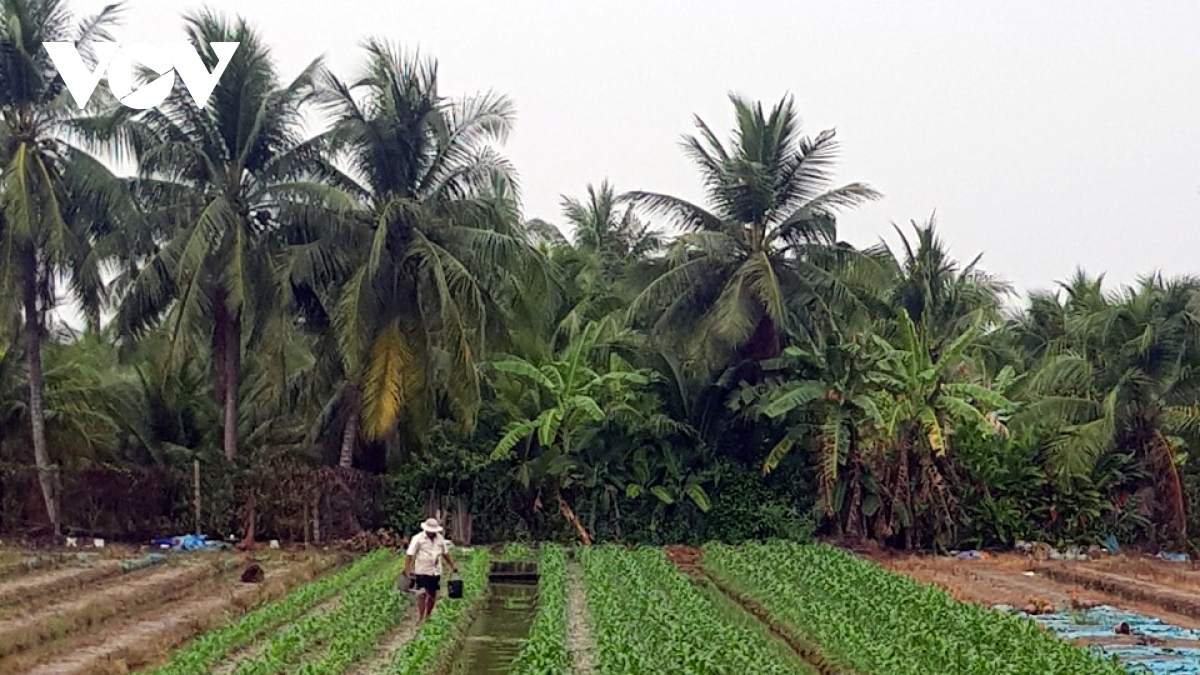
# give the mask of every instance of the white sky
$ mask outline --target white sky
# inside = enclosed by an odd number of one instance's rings
[[[1067,278],[1078,264],[1122,284],[1156,268],[1167,274],[1200,273],[1200,39],[1200,2],[989,1],[933,0],[900,3],[749,1],[528,1],[476,2],[216,0],[206,6],[246,16],[266,36],[286,77],[322,53],[335,70],[349,77],[361,62],[360,39],[378,35],[439,59],[442,93],[456,95],[490,88],[511,96],[518,109],[517,132],[505,149],[521,173],[526,215],[561,224],[560,195],[582,195],[587,183],[610,179],[619,190],[646,189],[699,199],[699,182],[677,144],[697,113],[724,136],[733,124],[727,93],[733,90],[773,105],[786,91],[795,94],[807,134],[836,126],[843,148],[838,182],[866,181],[884,192],[887,199],[842,218],[843,238],[863,246],[893,236],[890,224],[926,219],[936,208],[940,232],[960,259],[984,252],[983,265],[1028,291]],[[168,41],[182,37],[180,15],[202,3],[131,0],[116,37],[124,41]],[[75,4],[78,13],[91,13],[106,3],[92,0]]]

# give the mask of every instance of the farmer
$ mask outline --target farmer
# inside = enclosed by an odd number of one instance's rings
[[[404,570],[406,577],[414,579],[414,583],[418,596],[417,600],[419,616],[419,624],[424,622],[433,611],[440,585],[443,557],[453,571],[457,572],[457,566],[448,553],[448,542],[441,534],[443,529],[435,518],[429,518],[421,526],[422,532],[411,537],[405,557]]]

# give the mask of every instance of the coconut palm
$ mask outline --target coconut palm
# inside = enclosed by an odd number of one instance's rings
[[[801,137],[798,117],[791,98],[785,98],[766,115],[761,105],[733,95],[737,124],[731,145],[727,148],[701,119],[695,120],[701,135],[684,138],[684,150],[700,169],[709,210],[674,196],[646,192],[632,192],[626,197],[649,213],[667,216],[674,226],[685,231],[671,246],[661,275],[642,292],[634,306],[635,313],[654,313],[657,333],[678,339],[686,348],[692,367],[704,372],[733,360],[778,357],[786,334],[803,330],[802,320],[813,314],[829,318],[828,301],[845,296],[847,290],[817,261],[836,246],[835,213],[879,197],[876,191],[859,182],[830,189],[832,165],[838,151],[833,131],[824,131],[815,138]]]
[[[57,533],[60,525],[55,493],[56,482],[46,440],[42,346],[46,333],[46,313],[57,305],[55,278],[65,274],[68,289],[83,306],[87,315],[95,318],[103,293],[98,260],[92,245],[106,223],[95,208],[118,199],[119,184],[101,163],[70,142],[81,116],[42,43],[48,41],[72,41],[85,44],[97,39],[112,39],[107,30],[116,20],[120,8],[113,4],[94,16],[76,21],[62,0],[3,0],[0,4],[0,168],[0,304],[19,301],[24,315],[25,355],[28,374],[31,439],[48,516]]]
[[[203,340],[212,351],[216,398],[222,409],[222,448],[227,459],[237,456],[238,385],[244,345],[257,340],[271,327],[275,332],[291,286],[279,280],[277,263],[281,260],[284,228],[297,228],[325,198],[318,181],[324,165],[315,145],[302,137],[302,115],[314,92],[315,62],[289,83],[281,84],[268,49],[257,32],[241,18],[232,21],[208,12],[187,16],[185,26],[190,41],[198,46],[209,68],[217,61],[209,42],[240,42],[206,106],[200,110],[180,88],[163,104],[122,123],[115,131],[122,151],[131,151],[141,171],[135,188],[144,210],[141,256],[130,261],[118,283],[124,293],[116,321],[124,334],[140,334],[157,325],[165,313],[172,338],[167,361],[174,363],[187,346]]]
[[[560,305],[565,312],[556,317],[557,327],[553,342],[557,346],[564,346],[589,322],[625,309],[633,295],[630,291],[632,272],[662,248],[662,236],[639,219],[630,205],[621,205],[612,186],[606,181],[597,188],[589,184],[587,200],[565,197],[562,201],[564,215],[572,228],[573,243],[563,242],[549,251],[564,302]]]
[[[506,98],[490,93],[454,100],[439,93],[436,63],[405,55],[384,42],[369,40],[364,71],[353,83],[326,76],[323,100],[334,121],[322,140],[344,171],[337,185],[356,206],[355,217],[365,243],[354,252],[360,262],[345,286],[333,317],[351,405],[361,401],[361,433],[369,440],[383,439],[403,421],[419,423],[431,417],[443,395],[460,422],[471,428],[480,396],[475,362],[487,345],[490,329],[506,316],[505,306],[522,302],[516,289],[531,288],[522,282],[537,278],[536,256],[525,240],[517,212],[514,169],[492,146],[505,138],[513,123],[513,107]],[[357,424],[358,414],[347,416],[347,424]]]
[[[609,278],[614,279],[619,275],[622,267],[632,259],[642,258],[658,251],[663,243],[662,236],[639,219],[632,208],[628,206],[622,207],[612,186],[605,180],[598,189],[591,185],[587,186],[588,198],[586,202],[565,196],[562,203],[565,216],[572,227],[575,246],[598,255]]]
[[[1140,462],[1157,483],[1147,488],[1154,496],[1152,507],[1168,541],[1180,546],[1186,541],[1185,497],[1176,458],[1184,437],[1200,429],[1200,376],[1192,365],[1200,355],[1200,280],[1188,277],[1167,281],[1156,275],[1144,278],[1114,297],[1101,293],[1100,281],[1078,275],[1064,286],[1069,296],[1056,313],[1029,314],[1022,335],[1048,334],[1043,355],[1029,385],[1034,400],[1025,419],[1057,422],[1059,433],[1050,445],[1052,469],[1061,479],[1088,472],[1105,452],[1126,453]],[[1049,324],[1039,330],[1034,323]]]
[[[880,307],[886,308],[889,318],[893,307],[902,307],[935,352],[969,327],[973,320],[982,319],[985,330],[1001,323],[1002,298],[1013,291],[1010,285],[978,267],[982,254],[963,267],[951,257],[943,240],[936,234],[936,222],[932,218],[923,225],[912,222],[916,242],[912,242],[896,227],[902,247],[902,255],[898,256],[885,246],[895,276],[891,284],[882,288]]]

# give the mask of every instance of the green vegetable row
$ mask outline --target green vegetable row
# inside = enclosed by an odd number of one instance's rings
[[[344,612],[339,612],[345,620],[334,625],[335,634],[321,660],[307,662],[299,668],[289,668],[288,673],[300,675],[339,675],[356,662],[372,653],[385,633],[399,625],[404,618],[406,607],[413,602],[413,596],[394,590],[395,573],[390,573],[384,579],[372,581],[363,594],[343,603]]]
[[[731,619],[723,609],[674,568],[657,549],[641,548],[631,551],[611,546],[600,546],[584,550],[581,557],[591,626],[596,648],[596,669],[605,674],[647,673],[722,673],[751,672],[761,675],[804,673],[804,666],[770,638],[762,627]]]
[[[572,659],[566,647],[567,616],[566,553],[560,545],[547,543],[542,545],[539,557],[538,613],[531,626],[527,644],[513,663],[511,674],[516,675],[560,675],[571,671]]]
[[[294,590],[281,600],[271,603],[245,615],[235,622],[208,632],[192,641],[184,648],[174,653],[168,663],[153,671],[153,675],[202,675],[233,651],[247,644],[272,628],[293,620],[324,600],[343,590],[380,566],[388,558],[388,550],[377,550],[360,559],[350,566],[330,576],[304,585]]]
[[[399,650],[385,672],[394,675],[424,675],[432,671],[454,646],[457,637],[465,634],[471,619],[471,610],[481,599],[487,587],[489,564],[487,550],[479,549],[472,552],[468,560],[459,562],[465,589],[461,599],[448,599],[448,588],[444,587],[438,598],[435,610],[421,627],[416,636]]]
[[[1122,675],[1125,671],[1115,663],[1089,654],[1042,631],[1032,621],[991,611],[971,604],[957,602],[935,587],[924,585],[841,551],[824,545],[809,546],[786,542],[735,546],[715,544],[705,548],[704,567],[725,584],[762,605],[772,617],[820,647],[827,657],[857,672],[878,675],[927,675],[931,673],[953,673],[957,675]]]
[[[507,542],[500,553],[499,561],[509,562],[529,560],[534,557],[532,549],[526,544],[519,542]]]
[[[318,646],[353,630],[355,625],[374,609],[382,596],[391,596],[395,602],[401,602],[394,588],[394,581],[403,566],[403,558],[394,558],[389,564],[344,592],[336,609],[331,611],[312,614],[292,624],[273,638],[263,653],[254,659],[241,662],[235,671],[235,675],[272,675],[285,672],[298,672],[299,668],[296,664]],[[309,672],[328,672],[324,671],[304,671]]]

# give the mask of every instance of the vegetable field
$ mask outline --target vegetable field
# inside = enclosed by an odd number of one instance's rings
[[[604,673],[669,672],[673,667],[682,672],[730,672],[753,663],[758,673],[794,673],[800,665],[788,658],[781,646],[772,643],[764,628],[734,621],[720,611],[720,607],[671,566],[659,552],[649,549],[628,551],[611,546],[585,552],[583,564],[587,598],[597,646],[597,662]]]
[[[1102,661],[1048,635],[1031,622],[954,601],[940,591],[891,573],[828,546],[782,545],[711,546],[706,552],[705,565],[728,587],[761,605],[774,620],[810,641],[834,661],[854,671],[884,675],[919,675],[938,672],[981,675],[1020,673],[1118,675],[1122,668]]]
[[[185,556],[138,565],[114,561],[77,571],[68,565],[18,574],[1,582],[0,631],[8,630],[0,670],[40,674],[138,672],[150,675],[341,675],[447,675],[478,671],[534,675],[746,672],[827,675],[913,675],[931,673],[1120,675],[1126,668],[1058,638],[1029,619],[954,600],[941,591],[830,546],[782,543],[709,546],[684,560],[673,550],[607,544],[573,549],[546,543],[455,551],[465,586],[463,598],[440,597],[434,614],[421,626],[416,621],[414,596],[395,589],[404,559],[394,550],[378,550],[353,559],[295,555],[294,559],[262,561],[278,585],[271,596],[264,585],[237,584],[234,556]],[[103,606],[98,596],[71,602],[80,578],[134,598],[129,588],[156,589],[189,605],[210,601],[220,611],[153,649],[115,651],[99,646],[125,635],[155,637],[170,611],[121,606],[90,614],[70,614],[70,608]],[[527,597],[497,592],[515,583],[502,569],[536,570]],[[42,609],[20,605],[41,589]],[[531,618],[513,629],[513,608]],[[488,631],[503,622],[503,635]],[[83,658],[100,650],[107,658]]]

